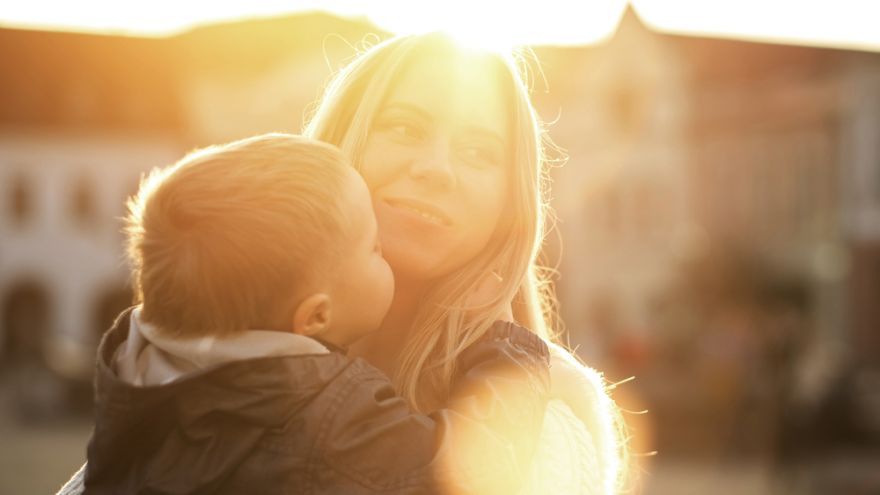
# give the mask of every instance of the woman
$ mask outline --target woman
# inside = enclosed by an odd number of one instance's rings
[[[467,51],[442,35],[431,34],[390,39],[362,53],[333,79],[305,129],[305,135],[337,145],[349,157],[370,187],[384,254],[396,276],[394,303],[379,331],[350,350],[352,355],[363,357],[390,376],[400,394],[422,413],[446,407],[458,355],[486,332],[495,320],[512,318],[552,343],[553,294],[536,261],[543,237],[546,212],[545,137],[516,63],[499,55]],[[565,349],[552,344],[552,400],[545,414],[544,428],[537,443],[528,493],[613,493],[618,485],[621,446],[615,425],[615,410],[597,373],[579,364]],[[76,475],[61,493],[78,493]]]
[[[439,33],[391,39],[364,52],[333,79],[305,130],[305,135],[338,145],[361,173],[371,190],[384,254],[395,274],[396,290],[393,305],[380,330],[351,350],[391,376],[398,390],[418,411],[429,412],[445,405],[458,355],[507,313],[548,341],[552,341],[553,293],[536,262],[544,232],[546,212],[545,137],[516,63],[499,55],[468,51]],[[557,399],[548,409],[534,473],[533,488],[542,493],[612,493],[617,486],[623,449],[616,429],[615,410],[597,373],[582,366],[563,348],[554,345],[552,385]],[[494,291],[486,298],[487,274],[494,280]],[[477,307],[472,307],[475,300],[485,300]]]

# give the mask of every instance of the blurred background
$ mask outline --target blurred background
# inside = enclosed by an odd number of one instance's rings
[[[220,3],[213,13],[161,1],[155,7],[78,3],[52,9],[37,0],[17,11],[0,7],[0,467],[0,493],[53,493],[83,461],[91,426],[91,376],[97,339],[132,298],[122,251],[119,218],[143,171],[172,162],[192,148],[267,131],[297,132],[331,73],[352,59],[357,49],[402,32],[457,25],[475,41],[531,43],[540,66],[532,62],[533,99],[552,137],[569,158],[553,169],[553,205],[559,218],[546,250],[547,263],[558,268],[557,286],[566,338],[586,362],[603,371],[611,382],[627,381],[613,391],[629,426],[633,456],[630,494],[880,494],[880,43],[871,2],[838,1],[824,11],[792,2],[742,2],[736,9],[683,0],[599,3],[574,15],[558,1],[542,2],[542,13],[471,2],[468,15],[376,2],[372,8],[337,2],[292,6],[255,1],[251,7]]]

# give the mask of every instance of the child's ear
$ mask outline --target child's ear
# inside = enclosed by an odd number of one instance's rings
[[[308,336],[315,336],[323,332],[329,328],[331,317],[331,305],[329,296],[324,293],[317,293],[309,296],[299,304],[294,314],[293,327],[293,332],[297,334]]]

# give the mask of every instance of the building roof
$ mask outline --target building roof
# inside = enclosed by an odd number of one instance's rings
[[[79,129],[175,131],[185,128],[183,87],[187,79],[199,74],[231,76],[253,74],[296,55],[321,53],[328,39],[327,33],[334,33],[351,43],[357,43],[366,33],[378,31],[361,20],[350,20],[319,13],[237,22],[202,27],[170,38],[149,38],[0,28],[0,66],[4,67],[4,75],[0,80],[0,126]]]
[[[179,66],[174,55],[173,40],[12,29],[0,29],[0,63],[4,68],[4,74],[0,81],[0,125],[20,127],[47,127],[156,130],[178,128],[181,123],[179,95]]]
[[[0,81],[0,126],[24,126],[132,130],[175,130],[186,129],[183,87],[189,78],[202,75],[227,78],[246,77],[299,56],[327,55],[331,59],[342,52],[355,53],[348,44],[356,45],[369,33],[377,33],[376,40],[388,36],[363,19],[345,19],[321,12],[225,23],[198,28],[170,38],[145,38],[0,28],[0,63],[4,68],[4,77]],[[554,93],[578,92],[578,79],[566,77],[574,65],[587,67],[600,51],[638,30],[670,48],[686,70],[685,79],[694,87],[736,84],[789,72],[833,73],[850,52],[842,50],[657,33],[645,25],[632,8],[626,9],[615,35],[601,44],[578,47],[544,47],[536,49]],[[880,60],[880,53],[858,55]],[[536,81],[536,89],[541,90],[542,81]]]

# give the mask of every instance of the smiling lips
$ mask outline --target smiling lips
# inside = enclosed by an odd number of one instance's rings
[[[419,216],[424,219],[432,223],[443,226],[450,226],[452,222],[448,215],[438,208],[428,203],[425,203],[417,200],[409,199],[394,198],[392,199],[386,199],[385,202],[394,208],[406,211]]]

